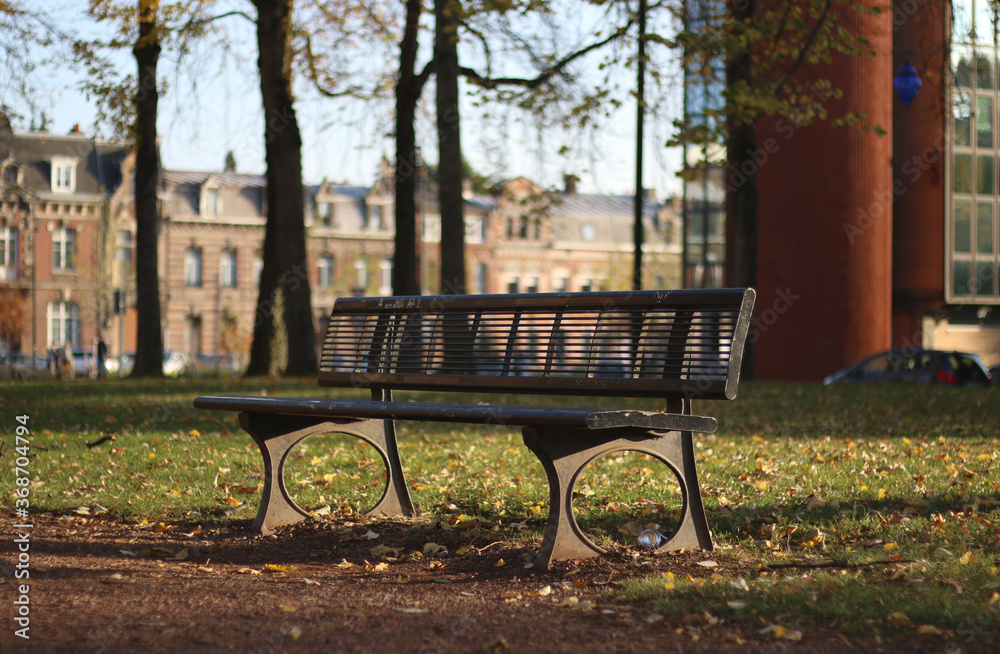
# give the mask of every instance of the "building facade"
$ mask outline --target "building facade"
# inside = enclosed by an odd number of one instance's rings
[[[110,257],[105,241],[110,216],[115,210],[115,192],[121,185],[123,167],[128,162],[122,145],[89,137],[76,126],[69,134],[57,135],[45,131],[14,133],[6,117],[0,115],[0,285],[7,305],[2,346],[6,351],[32,353],[45,357],[50,348],[61,348],[68,343],[73,349],[94,350],[98,337],[105,336],[113,310],[107,264]]]

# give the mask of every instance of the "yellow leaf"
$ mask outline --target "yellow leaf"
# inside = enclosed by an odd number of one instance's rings
[[[197,429],[193,429],[188,432],[188,436],[194,437],[198,437],[201,435],[199,431]]]
[[[234,498],[230,497],[226,497],[226,502],[231,505],[236,506],[240,504],[240,502]]]
[[[290,629],[289,634],[293,640],[297,640],[302,637],[302,632],[301,628],[297,626],[294,626]]]
[[[279,572],[288,573],[293,571],[294,567],[290,566],[286,566],[273,564],[266,564],[265,567],[268,570],[275,572]]]
[[[397,578],[396,583],[400,584],[404,584],[408,583],[408,580],[404,579],[400,574]]]
[[[151,460],[155,458],[156,456],[156,454],[151,452],[148,457]]]
[[[895,551],[899,549],[899,545],[895,542],[891,542],[885,544],[883,548],[886,552],[891,552]]]
[[[322,462],[322,458],[318,456],[314,456],[310,461],[311,466],[312,465],[316,465]]]
[[[775,638],[781,638],[790,631],[788,629],[782,626],[773,626],[771,630],[772,634]]]
[[[669,581],[664,583],[664,588],[667,590],[672,590],[676,588],[676,584],[673,582],[669,582]]]
[[[473,549],[473,548],[474,547],[472,545],[460,547],[456,550],[456,555],[461,556],[467,553]]]
[[[972,555],[972,551],[968,551],[959,558],[959,562],[963,565],[968,565],[971,559]]]
[[[291,605],[285,604],[281,606],[281,608],[284,612],[294,612],[298,609],[295,607]]]
[[[502,559],[499,559],[495,565],[497,567],[501,567],[505,565],[505,561],[501,558]]]
[[[921,635],[933,635],[937,636],[942,635],[942,631],[938,627],[931,625],[920,625],[917,630],[917,633]]]
[[[885,489],[880,488],[877,493],[876,498],[876,499],[881,500],[885,498],[886,497],[886,493]]]
[[[574,608],[579,604],[579,598],[575,596],[571,596],[564,599],[560,604],[561,607],[565,607]]]
[[[107,418],[107,422],[112,424],[117,423],[117,419],[113,416],[108,416]]]
[[[904,612],[893,612],[887,618],[890,623],[897,628],[908,627],[912,627],[913,624]]]

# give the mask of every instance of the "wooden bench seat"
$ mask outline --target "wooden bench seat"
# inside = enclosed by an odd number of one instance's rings
[[[260,446],[265,466],[264,494],[253,528],[265,532],[308,516],[289,496],[282,477],[285,460],[296,444],[313,435],[334,432],[354,435],[372,444],[383,458],[387,473],[386,491],[371,512],[389,515],[414,514],[397,448],[394,424],[398,420],[520,426],[525,444],[540,460],[550,485],[550,514],[536,565],[548,567],[553,561],[597,555],[604,552],[581,531],[572,514],[572,488],[586,465],[608,453],[627,450],[646,453],[665,463],[679,482],[684,503],[679,526],[660,549],[713,548],[695,470],[692,434],[715,431],[715,419],[691,414],[693,399],[731,399],[736,396],[743,350],[755,295],[753,289],[474,296],[343,298],[336,302],[324,340],[319,385],[370,390],[371,399],[309,399],[219,395],[196,398],[196,408],[239,412],[241,425]],[[393,390],[538,395],[662,398],[665,411],[547,407],[489,404],[393,401]]]

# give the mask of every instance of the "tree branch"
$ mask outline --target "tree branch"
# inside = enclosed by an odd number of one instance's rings
[[[560,73],[574,61],[624,36],[633,23],[632,18],[609,36],[602,40],[591,44],[566,56],[554,64],[545,69],[537,76],[533,78],[502,77],[496,78],[484,76],[473,69],[463,67],[459,70],[467,79],[486,89],[493,89],[499,86],[519,86],[529,89],[534,89],[546,83],[553,77]]]

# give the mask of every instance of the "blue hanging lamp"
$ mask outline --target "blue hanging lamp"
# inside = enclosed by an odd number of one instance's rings
[[[917,95],[922,84],[916,70],[907,58],[894,77],[893,84],[898,96],[906,107],[908,108]]]

